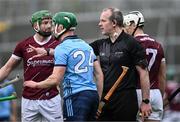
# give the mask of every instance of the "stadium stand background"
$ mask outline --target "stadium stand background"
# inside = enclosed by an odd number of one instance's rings
[[[180,0],[0,0],[0,56],[1,58],[0,62],[0,66],[4,65],[10,56],[17,42],[26,37],[33,34],[33,30],[32,29],[29,21],[32,13],[38,10],[44,9],[48,9],[53,13],[60,11],[69,11],[73,12],[77,15],[79,23],[78,25],[77,32],[83,39],[87,40],[87,42],[91,42],[98,38],[102,37],[100,31],[98,28],[99,15],[103,8],[108,7],[116,7],[120,9],[123,13],[127,13],[128,11],[137,10],[141,11],[144,15],[146,23],[145,30],[146,32],[156,38],[163,46],[165,51],[165,55],[167,59],[167,63],[168,69],[177,78],[178,82],[180,78],[180,57],[178,53],[180,50],[180,4]],[[9,77],[9,79],[13,78],[18,72],[22,78],[23,75],[22,72],[22,67],[20,66],[13,71]],[[21,96],[22,82],[18,83],[14,83],[19,97]],[[18,100],[20,108],[20,97]]]

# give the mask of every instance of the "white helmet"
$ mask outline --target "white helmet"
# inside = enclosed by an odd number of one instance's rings
[[[143,26],[144,24],[144,18],[141,12],[137,11],[132,11],[130,12],[126,15],[124,17],[124,25],[128,25],[128,26],[132,23],[130,22],[134,22],[136,26],[137,24],[138,28],[139,26]]]

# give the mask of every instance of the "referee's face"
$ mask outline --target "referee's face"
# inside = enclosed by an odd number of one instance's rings
[[[109,19],[111,15],[112,14],[110,10],[105,10],[107,11],[103,11],[100,16],[100,20],[98,26],[99,24],[99,28],[100,28],[103,35],[107,35],[108,37],[112,32],[113,34],[114,26],[113,22]]]

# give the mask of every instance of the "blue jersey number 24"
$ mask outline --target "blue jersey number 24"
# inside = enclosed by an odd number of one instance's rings
[[[74,69],[75,73],[83,73],[88,72],[88,66],[93,66],[93,59],[92,61],[93,57],[93,52],[91,49],[90,55],[84,55],[86,54],[82,51],[81,50],[74,52],[73,57],[76,58],[79,56],[81,57],[81,58],[77,64],[75,65]],[[86,65],[83,63],[87,62],[85,61],[88,60],[88,64]]]

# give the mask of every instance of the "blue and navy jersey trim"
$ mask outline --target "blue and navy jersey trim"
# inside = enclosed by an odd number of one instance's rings
[[[66,67],[68,65],[61,64],[57,64],[53,66],[62,66]]]
[[[78,36],[76,35],[71,35],[73,36],[68,36],[63,39],[62,42],[68,39],[78,39]]]
[[[96,59],[94,59],[94,62],[98,60]]]

